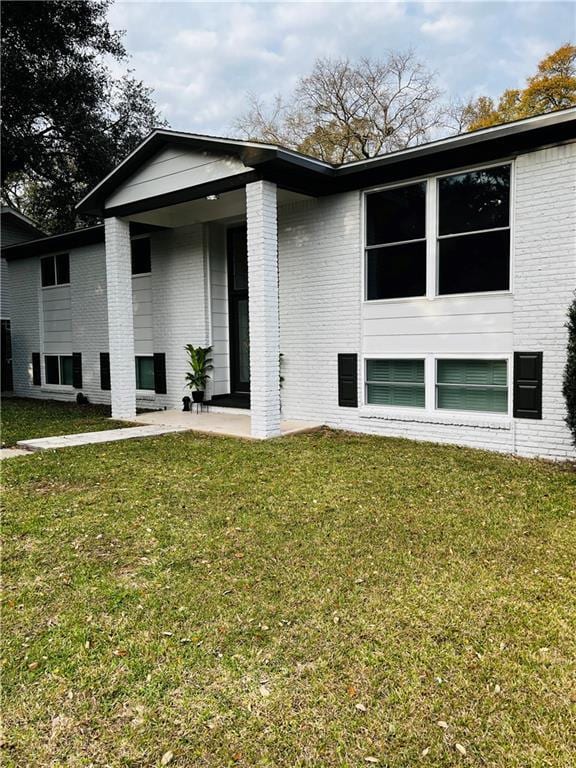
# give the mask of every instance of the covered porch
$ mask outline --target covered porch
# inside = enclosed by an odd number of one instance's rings
[[[171,132],[163,132],[163,138],[146,142],[80,203],[79,209],[104,216],[111,400],[113,418],[150,424],[180,424],[183,418],[188,429],[263,439],[319,426],[282,421],[280,397],[280,352],[277,207],[306,198],[304,178],[289,188],[270,166],[271,159],[260,146],[247,154],[247,147],[187,137],[175,139]],[[191,278],[183,261],[181,281],[173,270],[170,284],[162,286],[164,309],[153,316],[153,323],[162,323],[171,345],[168,355],[161,351],[173,373],[168,378],[164,411],[136,416],[138,393],[135,360],[138,355],[138,329],[133,312],[133,277],[131,261],[130,223],[150,224],[160,232],[181,232],[197,227],[199,245],[194,257],[203,264]],[[174,409],[185,392],[183,376],[177,381],[185,363],[184,341],[213,348],[215,370],[208,395],[210,399],[229,395],[250,405],[245,413],[220,413],[190,414]],[[164,256],[169,265],[170,249],[168,245],[163,253],[153,254],[154,269],[162,273]],[[219,261],[219,279],[214,279],[216,257]],[[194,289],[186,291],[186,280],[194,281]]]

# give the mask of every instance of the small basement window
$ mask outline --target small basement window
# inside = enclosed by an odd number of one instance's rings
[[[155,390],[154,364],[154,359],[150,356],[140,356],[135,358],[136,372],[136,388],[139,390]]]
[[[500,413],[508,413],[508,377],[506,360],[437,360],[436,403],[438,409]]]
[[[463,293],[500,291],[508,290],[510,285],[510,166],[505,165],[443,177],[438,180],[438,291],[440,295]]]
[[[73,382],[73,371],[72,356],[64,355],[47,355],[44,357],[45,365],[45,383],[51,385],[63,385],[72,386]]]
[[[369,359],[366,363],[366,398],[368,404],[378,405],[423,408],[425,404],[424,359]]]
[[[366,296],[368,300],[402,298],[423,296],[426,292],[426,182],[366,194]]]
[[[48,256],[41,259],[41,283],[42,287],[49,287],[57,285],[65,285],[70,283],[69,253],[52,256]]]
[[[142,274],[147,274],[151,272],[151,251],[150,238],[140,238],[131,241],[131,259],[132,273],[133,275]]]

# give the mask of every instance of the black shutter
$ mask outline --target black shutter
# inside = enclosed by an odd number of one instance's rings
[[[32,367],[33,381],[33,385],[37,386],[41,386],[41,366],[40,353],[34,352],[32,355]]]
[[[358,407],[357,378],[357,354],[338,354],[338,404],[342,407]]]
[[[167,390],[166,375],[166,357],[164,353],[156,353],[153,355],[154,367],[154,380],[155,392],[158,394],[166,394]]]
[[[110,358],[109,353],[100,353],[100,386],[102,390],[111,390],[110,377]]]
[[[514,352],[514,368],[513,415],[517,418],[542,419],[542,374],[543,352]]]
[[[80,390],[83,386],[82,371],[82,353],[72,353],[72,369],[73,387]]]

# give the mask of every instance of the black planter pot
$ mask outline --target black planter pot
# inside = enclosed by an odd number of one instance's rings
[[[192,392],[192,396],[193,402],[198,403],[202,403],[204,400],[204,394],[205,394],[203,390],[195,390]]]

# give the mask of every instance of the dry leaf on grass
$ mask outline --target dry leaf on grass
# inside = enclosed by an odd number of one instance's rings
[[[161,765],[164,766],[168,765],[172,760],[174,756],[173,752],[171,751],[166,751],[162,756],[161,761]]]
[[[458,743],[456,743],[455,746],[456,750],[462,755],[464,756],[468,753],[467,752],[466,748],[462,745]]]
[[[447,729],[449,726],[447,722],[442,720],[441,720],[437,722],[437,724],[438,726],[444,729]]]

